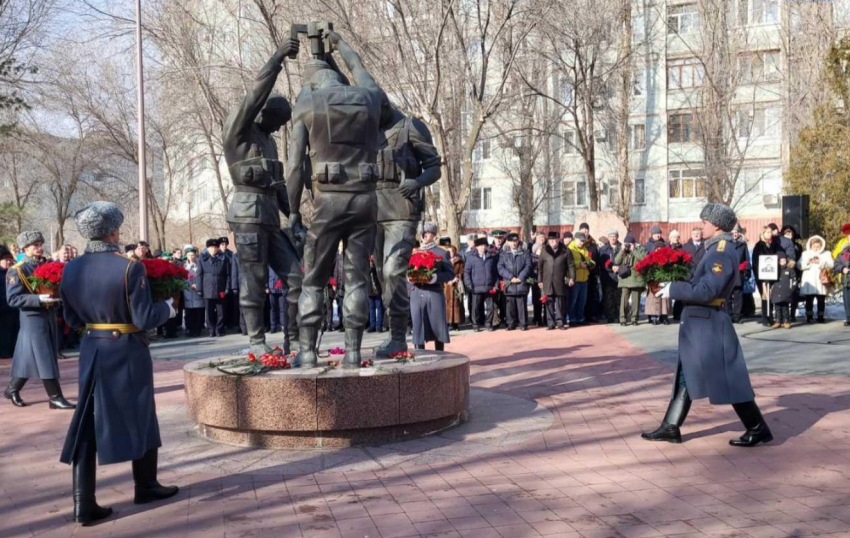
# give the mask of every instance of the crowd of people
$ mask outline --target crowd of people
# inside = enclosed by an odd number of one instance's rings
[[[536,232],[530,245],[520,240],[518,234],[500,230],[468,234],[460,249],[446,236],[435,242],[454,276],[441,284],[446,310],[437,312],[438,319],[429,319],[430,325],[445,325],[448,333],[469,324],[474,331],[526,330],[532,325],[556,330],[596,323],[638,325],[642,315],[650,325],[667,325],[680,319],[682,305],[649,293],[647,282],[634,268],[647,254],[663,246],[686,251],[696,268],[705,252],[701,229],[693,228],[687,241],[674,229],[665,241],[660,227],[653,227],[644,243],[628,232],[622,240],[619,231],[611,230],[596,239],[585,222],[574,232]],[[825,323],[826,296],[850,288],[850,223],[842,226],[843,239],[831,250],[819,234],[803,240],[792,226],[767,225],[755,241],[749,244],[743,228],[733,230],[734,247],[739,256],[740,283],[728,309],[735,324],[760,314],[763,325],[773,328],[790,328],[797,320],[798,307],[804,305],[806,323]],[[190,277],[176,316],[157,331],[162,338],[223,336],[229,331],[247,333],[239,305],[239,261],[227,237],[207,239],[202,250],[191,244],[168,251],[153,250],[146,241],[125,245],[123,254],[132,259],[160,257],[186,268]],[[341,243],[335,269],[326,289],[323,331],[342,331],[345,284]],[[287,324],[286,283],[270,270],[266,291],[265,324],[269,333],[285,332]],[[368,332],[386,332],[388,323],[381,280],[371,258]],[[18,312],[4,298],[0,303],[0,357],[11,358],[18,329]],[[80,336],[64,324],[59,309],[59,350],[76,349]],[[3,275],[23,254],[14,243],[7,248],[0,245],[0,271]],[[767,281],[759,277],[763,256],[777,256],[779,280]],[[77,257],[77,248],[67,244],[51,254],[51,260],[67,262]],[[843,293],[846,326],[850,326],[850,292]],[[443,345],[449,338],[431,339]],[[429,230],[430,240],[437,239],[434,230]],[[411,320],[408,333],[416,332]],[[762,306],[757,310],[756,295]]]

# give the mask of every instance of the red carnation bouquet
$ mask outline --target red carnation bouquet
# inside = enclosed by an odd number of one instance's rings
[[[424,285],[430,283],[431,279],[435,272],[437,265],[440,261],[439,257],[429,250],[422,250],[416,252],[411,256],[407,272],[409,281],[414,284]]]
[[[690,275],[692,267],[692,257],[683,250],[675,250],[670,247],[664,247],[655,250],[635,265],[635,269],[647,282],[652,293],[656,293],[661,282],[669,282],[686,280]]]
[[[65,264],[61,262],[48,262],[38,266],[28,278],[31,287],[36,293],[49,295],[53,298],[58,298],[62,274],[64,270]]]
[[[187,270],[164,259],[152,258],[147,258],[140,260],[146,270],[147,277],[151,286],[151,293],[154,301],[163,301],[169,298],[174,298],[174,307],[176,308],[183,291],[189,288],[187,282],[189,275]]]

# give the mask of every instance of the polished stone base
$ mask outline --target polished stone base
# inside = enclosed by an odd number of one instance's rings
[[[183,367],[189,415],[197,424],[201,435],[213,441],[256,448],[316,448],[382,444],[437,432],[466,420],[469,407],[469,359],[454,353],[420,351],[414,362],[400,363],[393,360],[375,360],[375,366],[350,370],[338,368],[324,371],[327,359],[320,360],[320,368],[271,371],[259,376],[240,377],[228,375],[208,367],[210,360],[195,361]]]

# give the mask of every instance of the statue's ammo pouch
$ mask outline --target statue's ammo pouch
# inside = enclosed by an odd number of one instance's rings
[[[277,160],[262,158],[255,158],[243,161],[238,164],[239,168],[238,181],[239,185],[261,189],[278,189],[283,188],[285,184],[283,180],[283,163]]]
[[[401,181],[401,175],[395,161],[395,149],[390,147],[386,147],[378,151],[377,156],[377,166],[379,171],[380,179],[384,181],[393,182],[397,183]]]
[[[375,183],[378,178],[378,170],[377,165],[369,163],[358,163],[358,177],[351,177],[343,164],[336,162],[320,162],[314,167],[313,180],[321,185],[342,185],[352,183]]]

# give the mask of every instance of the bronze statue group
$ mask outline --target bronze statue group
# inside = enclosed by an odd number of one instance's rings
[[[285,59],[298,55],[299,40],[291,36],[261,69],[249,93],[227,118],[223,131],[224,153],[235,189],[227,217],[233,231],[240,265],[239,297],[253,353],[271,351],[265,340],[263,309],[269,267],[286,283],[289,320],[286,330],[296,354],[294,366],[309,368],[317,365],[317,338],[323,319],[323,296],[342,241],[345,290],[342,321],[345,335],[344,368],[359,368],[370,290],[370,257],[373,253],[389,315],[390,335],[374,352],[384,357],[407,349],[406,334],[410,313],[420,331],[413,339],[418,348],[427,340],[448,341],[443,284],[456,278],[446,253],[436,244],[437,226],[425,225],[421,247],[437,254],[440,265],[429,282],[408,283],[407,270],[423,208],[421,190],[440,179],[441,159],[423,122],[402,115],[362,64],[359,56],[326,24],[321,32],[311,23],[312,55],[303,74],[303,86],[294,105],[272,91]],[[28,377],[43,379],[53,407],[74,409],[59,389],[54,309],[63,308],[66,323],[83,331],[79,362],[79,397],[60,460],[72,464],[75,521],[87,526],[109,517],[112,509],[98,506],[95,496],[95,465],[132,461],[136,503],[147,503],[177,495],[178,488],[157,482],[157,451],[161,443],[154,403],[153,371],[147,333],[178,314],[170,301],[154,303],[143,265],[121,254],[119,244],[123,214],[110,202],[92,202],[74,215],[78,230],[88,241],[84,254],[65,265],[60,300],[30,290],[26,277],[42,262],[43,236],[27,231],[18,240],[27,257],[7,272],[8,303],[20,307],[21,328],[6,397],[23,406],[19,391]],[[702,213],[708,248],[691,281],[671,283],[660,292],[685,303],[680,334],[680,358],[671,405],[659,430],[643,436],[648,440],[681,442],[680,428],[693,399],[708,397],[713,404],[733,404],[748,431],[732,444],[750,447],[773,438],[755,403],[740,345],[722,303],[730,298],[738,265],[726,238],[736,221],[729,207],[710,203]],[[272,135],[290,120],[293,124],[287,165],[280,162]],[[308,230],[299,212],[305,189],[312,198],[314,214]],[[333,52],[337,50],[351,76],[350,82],[334,62]],[[289,218],[289,228],[281,229],[280,212]]]

